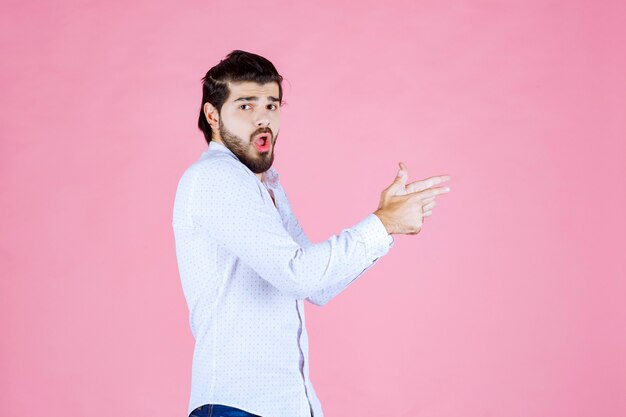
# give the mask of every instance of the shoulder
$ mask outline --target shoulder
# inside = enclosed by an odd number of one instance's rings
[[[207,158],[203,158],[195,162],[187,168],[182,177],[186,181],[194,183],[199,182],[209,181],[213,183],[229,183],[233,182],[250,181],[250,173],[245,171],[249,171],[241,162],[231,157],[219,155],[215,155]]]
[[[206,158],[202,158],[191,165],[184,173],[181,182],[186,183],[186,187],[193,198],[199,198],[208,197],[212,198],[241,199],[251,198],[252,195],[261,195],[262,191],[254,173],[250,170],[237,159],[224,155],[216,155]]]

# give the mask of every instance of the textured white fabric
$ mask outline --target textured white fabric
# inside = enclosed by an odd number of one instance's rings
[[[297,221],[274,168],[265,172],[262,181],[222,144],[212,141],[207,151],[185,171],[179,182],[174,203],[173,222],[177,259],[183,291],[189,308],[191,330],[196,342],[192,361],[192,382],[188,413],[200,405],[211,403],[229,405],[263,417],[323,417],[322,408],[309,378],[308,339],[305,323],[303,299],[321,306],[337,295],[388,251],[394,242],[377,216],[372,213],[360,222],[323,242],[312,245]],[[276,205],[272,201],[269,190],[274,194]]]

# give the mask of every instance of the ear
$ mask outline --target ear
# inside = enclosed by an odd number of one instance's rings
[[[211,104],[207,102],[204,104],[203,111],[207,121],[213,130],[214,129],[218,129],[219,127],[219,115],[217,109]]]

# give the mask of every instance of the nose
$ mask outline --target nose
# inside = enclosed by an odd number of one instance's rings
[[[256,126],[261,127],[268,127],[270,123],[270,121],[269,117],[266,116],[268,115],[261,115],[256,121]]]
[[[265,110],[259,111],[256,118],[255,123],[256,127],[267,127],[270,125],[270,121],[269,112],[266,108]]]

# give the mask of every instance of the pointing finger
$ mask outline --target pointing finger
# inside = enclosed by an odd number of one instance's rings
[[[448,175],[440,175],[438,176],[433,176],[426,179],[416,181],[406,185],[406,189],[408,193],[411,193],[421,191],[449,180],[452,178]]]
[[[448,193],[451,189],[448,187],[437,187],[433,188],[429,188],[418,192],[415,192],[408,195],[410,195],[421,200],[432,197],[442,194]]]

